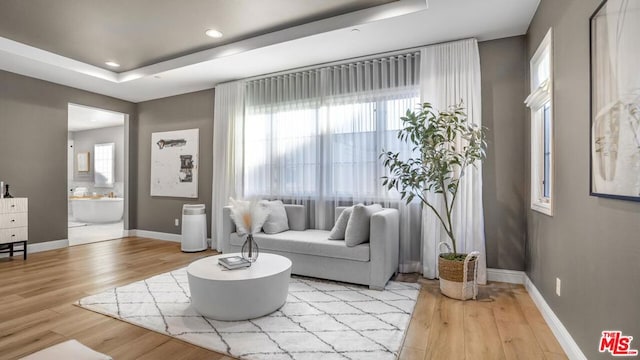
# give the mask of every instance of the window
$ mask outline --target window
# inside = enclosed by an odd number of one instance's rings
[[[244,173],[245,196],[264,196],[268,195],[277,197],[296,196],[312,196],[317,195],[319,182],[317,174],[319,165],[318,132],[317,113],[316,109],[302,106],[274,108],[267,112],[262,111],[248,114],[245,128]]]
[[[104,144],[95,144],[94,149],[94,177],[95,187],[110,188],[114,186],[115,164],[114,166],[115,158],[115,143],[106,143]]]
[[[344,198],[349,198],[354,195],[371,199],[378,199],[387,197],[386,191],[381,184],[381,177],[387,173],[379,157],[381,150],[399,152],[403,149],[408,158],[410,150],[407,144],[397,139],[397,132],[403,126],[400,118],[404,115],[407,109],[415,108],[420,102],[417,92],[410,92],[391,95],[386,94],[370,101],[355,101],[328,105],[328,120],[330,124],[330,130],[327,143],[329,151],[326,168],[328,181],[325,182],[325,194],[333,197]]]
[[[246,196],[260,196],[284,198],[292,197],[346,199],[354,197],[376,200],[397,194],[389,195],[381,184],[381,178],[386,171],[379,159],[380,150],[398,151],[405,150],[408,157],[411,151],[406,144],[397,139],[397,130],[402,127],[400,119],[409,108],[414,108],[420,101],[417,89],[406,90],[369,96],[365,99],[344,97],[329,99],[311,105],[304,104],[248,109],[244,132],[244,191]]]
[[[336,203],[392,201],[400,200],[396,190],[387,191],[382,185],[382,177],[387,173],[379,157],[382,150],[398,152],[409,157],[413,148],[397,138],[397,131],[402,125],[400,118],[405,115],[407,109],[414,108],[419,104],[419,53],[410,53],[283,74],[246,82],[246,97],[244,103],[244,120],[234,136],[243,143],[241,156],[243,197],[275,198],[301,202],[315,203],[318,208],[317,219],[323,224],[325,216],[324,207],[331,209]]]
[[[552,72],[552,31],[550,28],[530,61],[531,92],[525,101],[531,112],[531,209],[553,216],[553,114],[552,83],[553,79]]]

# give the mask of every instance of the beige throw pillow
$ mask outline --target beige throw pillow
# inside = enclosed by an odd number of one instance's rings
[[[354,206],[345,231],[345,238],[346,246],[352,247],[369,241],[370,229],[370,219],[371,215],[382,210],[383,209],[381,205],[377,204],[366,206],[359,204]]]
[[[348,222],[350,217],[353,210],[353,205],[343,210],[337,220],[329,235],[328,240],[345,240],[345,234]]]
[[[284,205],[279,199],[275,201],[261,201],[271,210],[265,222],[262,227],[265,234],[274,234],[283,232],[289,230],[288,217]]]

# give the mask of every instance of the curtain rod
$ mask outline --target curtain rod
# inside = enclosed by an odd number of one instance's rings
[[[424,48],[437,45],[471,39],[475,38],[464,38],[462,39],[439,42],[426,45],[379,53],[357,57],[350,58],[331,62],[322,63],[301,67],[275,72],[255,76],[217,83],[215,86],[222,84],[242,80],[247,81],[253,81],[276,76],[299,72],[334,66],[342,65],[354,62],[372,60],[381,57],[391,56],[417,52]]]

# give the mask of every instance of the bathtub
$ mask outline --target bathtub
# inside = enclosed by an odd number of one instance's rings
[[[124,208],[124,198],[112,198],[88,199],[70,199],[73,217],[76,221],[92,223],[103,223],[118,222],[123,218]]]

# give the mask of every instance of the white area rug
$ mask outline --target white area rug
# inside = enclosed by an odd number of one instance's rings
[[[418,296],[420,284],[389,282],[384,291],[375,291],[361,286],[295,277],[291,279],[287,302],[282,308],[270,315],[252,320],[227,322],[208,319],[201,316],[191,307],[186,267],[81,299],[76,305],[171,336],[202,347],[243,359],[395,359],[398,354]]]

